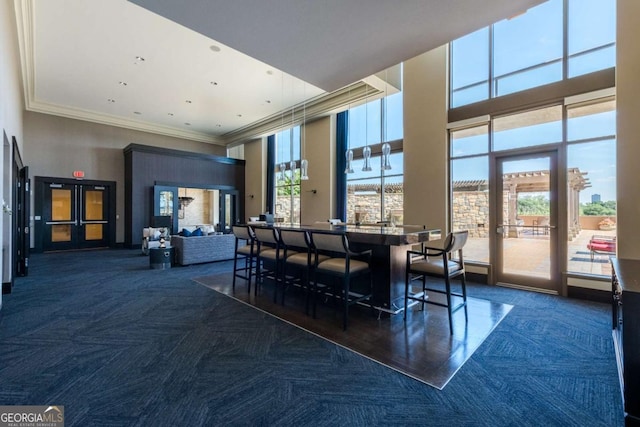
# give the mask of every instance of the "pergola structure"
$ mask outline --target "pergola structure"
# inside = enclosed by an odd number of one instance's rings
[[[517,202],[519,193],[545,192],[549,191],[549,170],[540,170],[538,171],[533,171],[509,173],[503,175],[504,192],[508,192],[508,206],[505,206],[509,224],[517,224]],[[586,179],[587,172],[582,172],[577,168],[570,168],[567,170],[568,200],[568,222],[569,234],[570,240],[580,232],[579,211],[579,192],[591,186],[587,177]]]

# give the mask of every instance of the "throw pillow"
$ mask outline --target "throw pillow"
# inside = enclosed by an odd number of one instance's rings
[[[158,229],[153,229],[152,240],[159,240],[161,235],[161,231]]]
[[[190,237],[192,234],[192,232],[191,232],[185,228],[184,227],[181,233],[182,236],[186,237]]]
[[[200,228],[196,228],[191,234],[191,236],[202,236],[203,234],[202,229]]]

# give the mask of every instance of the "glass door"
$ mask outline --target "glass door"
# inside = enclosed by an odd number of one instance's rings
[[[510,285],[554,293],[560,292],[560,278],[557,253],[557,155],[555,151],[548,151],[539,153],[502,157],[496,157],[496,234],[496,281],[500,284]]]
[[[240,222],[238,216],[237,195],[237,191],[233,191],[221,190],[219,197],[219,217],[220,231],[227,233],[231,232],[231,226]]]
[[[43,250],[48,251],[108,247],[111,233],[111,224],[109,220],[110,210],[109,186],[63,183],[46,183],[44,187],[44,198],[42,210],[44,227],[43,232]]]
[[[61,250],[74,249],[76,246],[77,236],[76,238],[77,212],[76,206],[77,192],[76,185],[70,184],[51,183],[45,188],[44,203],[44,250]]]
[[[109,225],[108,216],[108,191],[107,187],[101,186],[89,186],[81,185],[79,188],[80,201],[79,202],[79,221],[78,225],[80,228],[78,236],[78,246],[82,248],[103,247],[108,246]]]

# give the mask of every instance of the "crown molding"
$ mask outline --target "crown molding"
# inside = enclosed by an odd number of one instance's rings
[[[37,99],[35,91],[35,77],[37,72],[34,61],[35,47],[34,14],[35,0],[14,0],[22,72],[23,90],[26,110],[36,112],[123,128],[161,135],[224,146],[226,145],[222,139],[209,134],[181,129],[100,113],[93,111],[44,102]]]
[[[242,128],[227,133],[222,136],[227,145],[234,146],[250,140],[278,132],[314,119],[336,113],[372,100],[384,96],[384,92],[363,81],[359,81],[330,93],[324,94],[262,119]]]

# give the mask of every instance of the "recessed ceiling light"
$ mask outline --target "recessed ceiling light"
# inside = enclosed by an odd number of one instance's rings
[[[135,58],[136,62],[144,62],[145,60],[145,58],[140,56],[136,56]]]
[[[190,126],[192,124],[188,122],[183,123],[187,126]]]
[[[193,102],[190,100],[185,100],[186,103],[190,104]]]
[[[106,100],[110,103],[115,103],[115,100],[110,98]]]
[[[211,81],[210,84],[216,86],[218,85],[218,83],[214,81]]]
[[[220,124],[216,124],[216,127],[220,127],[223,125]]]
[[[169,112],[170,113],[166,113],[170,116],[174,116],[174,114]]]
[[[134,111],[134,114],[139,115],[143,114],[142,113],[138,111]]]
[[[121,82],[120,80],[119,85],[123,86],[127,86],[127,83],[122,81]]]
[[[242,114],[237,114],[237,117],[242,117]]]
[[[216,52],[220,52],[221,50],[221,48],[219,46],[215,45],[211,45],[210,48],[211,51]]]
[[[273,75],[274,74],[273,70],[268,70],[265,72],[269,75]]]

